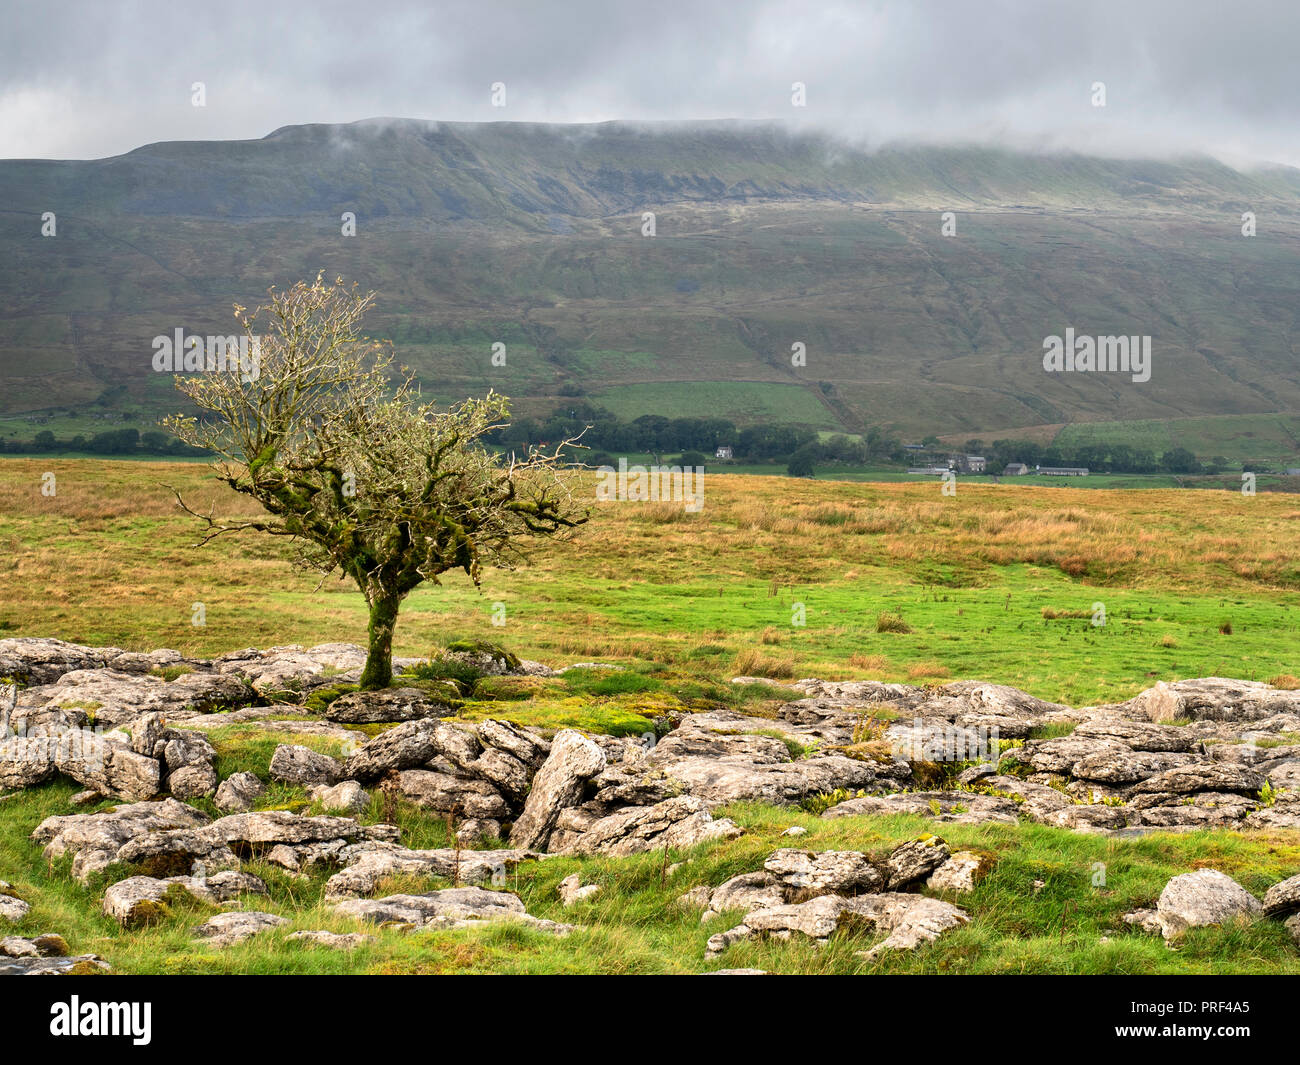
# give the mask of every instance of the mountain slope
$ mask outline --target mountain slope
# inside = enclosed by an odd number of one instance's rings
[[[291,126],[254,141],[163,143],[101,161],[0,160],[0,410],[154,414],[177,405],[168,380],[150,371],[151,338],[179,327],[201,333],[229,332],[231,303],[256,304],[267,289],[325,270],[380,291],[372,332],[389,337],[435,395],[448,400],[493,386],[538,411],[583,393],[621,413],[726,414],[741,422],[765,418],[852,429],[882,423],[900,432],[988,432],[1035,424],[1300,410],[1300,362],[1295,349],[1300,253],[1300,171],[1276,167],[1243,174],[1213,160],[1114,160],[969,148],[856,149],[819,135],[759,124],[546,126],[373,120],[346,126]],[[1071,326],[1081,333],[1153,336],[1153,379],[1142,385],[1124,375],[1043,373],[1042,338]],[[957,212],[957,235],[940,235],[940,211]],[[58,215],[58,237],[39,235],[43,211]],[[1242,212],[1258,215],[1259,236],[1241,236]],[[507,344],[507,367],[491,366],[492,342]],[[793,343],[807,345],[807,367],[790,366]],[[357,236],[340,235],[342,213],[356,214]],[[656,236],[641,236],[644,211],[655,212]]]

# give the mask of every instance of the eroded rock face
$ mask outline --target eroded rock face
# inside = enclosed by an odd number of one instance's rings
[[[860,815],[887,815],[901,813],[926,815],[943,822],[965,824],[993,822],[1018,823],[1019,805],[1012,799],[974,793],[951,791],[935,791],[861,797],[847,800],[826,810],[821,817],[828,819]]]
[[[110,662],[127,652],[117,648],[96,648],[64,642],[56,639],[21,637],[0,640],[0,676],[14,677],[31,685],[51,684],[71,670],[108,668]]]
[[[607,760],[600,746],[576,730],[563,730],[554,737],[549,755],[535,775],[522,813],[514,825],[510,837],[511,843],[519,847],[545,849],[557,821],[561,811],[579,804],[587,781],[604,769]]]
[[[714,888],[702,885],[678,899],[680,905],[700,908],[705,922],[723,912],[738,910],[745,912],[796,905],[820,896],[849,897],[883,892],[887,886],[916,887],[929,870],[949,865],[948,847],[938,837],[928,836],[901,844],[883,858],[874,859],[858,851],[809,851],[787,848],[776,851],[765,861],[763,870],[739,875]],[[975,868],[966,872],[972,883],[990,864],[974,855],[965,855],[975,861]]]
[[[348,775],[337,760],[304,746],[280,744],[275,750],[270,765],[270,775],[274,780],[306,787],[322,785],[331,786]]]
[[[446,889],[421,895],[396,895],[378,899],[352,899],[337,903],[335,913],[377,924],[395,923],[420,928],[448,928],[471,927],[487,922],[518,921],[538,930],[558,935],[568,934],[574,926],[538,919],[526,913],[523,902],[516,896],[506,892],[495,892],[476,887]]]
[[[279,646],[263,650],[251,648],[229,653],[215,660],[214,665],[219,672],[240,678],[260,693],[274,693],[282,698],[325,686],[359,682],[366,655],[365,650],[356,644],[332,643],[306,648],[296,645]]]
[[[1271,917],[1284,917],[1300,912],[1300,873],[1272,886],[1266,893],[1263,902],[1264,912]]]
[[[1235,722],[1257,721],[1278,714],[1300,714],[1300,691],[1279,690],[1262,683],[1211,677],[1167,683],[1161,682],[1122,705],[1128,716],[1155,722],[1168,722],[1181,719]]]
[[[764,867],[784,888],[787,901],[792,901],[797,896],[808,897],[825,894],[856,894],[878,890],[884,887],[886,876],[866,855],[855,851],[833,851],[813,852],[787,848],[777,851],[766,860]]]
[[[756,910],[748,914],[742,924],[710,937],[705,957],[717,957],[738,941],[756,936],[769,936],[783,939],[798,934],[823,943],[840,928],[854,928],[886,934],[886,939],[865,954],[871,961],[885,950],[909,950],[936,939],[944,932],[968,922],[968,914],[949,903],[919,895],[886,893],[864,895],[848,898],[832,895],[821,896],[802,903]]]
[[[262,932],[289,924],[288,920],[278,915],[257,911],[233,911],[214,915],[194,930],[196,941],[215,947],[228,947],[244,941]]]
[[[72,714],[75,724],[85,725],[91,712],[96,724],[111,727],[126,726],[144,714],[157,713],[172,716],[185,712],[205,713],[220,708],[247,705],[255,694],[236,677],[212,672],[190,672],[169,681],[146,673],[127,673],[104,666],[69,670],[52,683],[30,688],[22,693],[21,705],[36,710],[64,709]]]
[[[73,853],[72,875],[83,883],[94,873],[105,868],[115,860],[120,849],[134,839],[153,833],[196,828],[210,823],[207,814],[171,798],[155,802],[145,802],[122,806],[100,813],[49,817],[32,832],[32,840],[45,845],[43,854],[49,861]]]
[[[643,757],[614,764],[593,780],[595,801],[609,805],[648,805],[683,793],[715,805],[751,800],[790,806],[817,794],[841,788],[853,790],[896,790],[911,774],[906,762],[898,759],[882,762],[858,759],[837,753],[817,753],[816,744],[821,742],[816,730],[723,711],[691,715]],[[811,747],[812,752],[795,759],[790,744]],[[787,738],[763,734],[775,730]]]
[[[244,894],[266,895],[266,888],[262,881],[252,875],[226,870],[209,877],[178,876],[163,879],[146,876],[130,877],[110,886],[106,891],[103,902],[103,912],[125,927],[135,927],[153,922],[165,913],[164,902],[170,892],[180,890],[209,903],[225,902]]]
[[[690,796],[679,796],[650,806],[625,808],[601,817],[593,817],[579,808],[563,812],[558,819],[550,850],[555,853],[623,856],[663,848],[686,848],[705,841],[734,838],[742,834],[742,829],[729,819],[713,819],[706,802]]]
[[[323,713],[326,718],[339,723],[356,724],[399,722],[441,717],[454,712],[450,705],[429,698],[422,690],[414,688],[394,688],[378,691],[360,691],[346,694],[330,702]]]
[[[226,813],[246,812],[251,810],[256,801],[265,791],[265,786],[257,776],[250,772],[239,772],[228,777],[217,789],[213,800],[218,809]]]
[[[142,867],[154,874],[176,874],[237,868],[241,857],[272,854],[279,847],[294,861],[301,861],[304,849],[322,860],[338,855],[350,844],[365,840],[386,841],[396,836],[398,830],[388,825],[361,826],[355,819],[333,816],[307,817],[280,810],[233,814],[210,822],[204,813],[170,798],[158,803],[142,803],[99,814],[81,814],[46,819],[33,833],[33,839],[46,845],[45,854],[50,859],[74,853],[73,874],[84,882],[93,873],[115,862]]]
[[[1155,911],[1155,920],[1166,940],[1176,939],[1191,928],[1254,920],[1263,914],[1264,908],[1259,901],[1231,878],[1216,870],[1202,869],[1172,878],[1162,892]]]
[[[414,850],[383,842],[369,842],[342,849],[335,860],[344,867],[328,880],[325,894],[328,899],[371,895],[383,880],[400,875],[433,876],[473,885],[503,880],[519,863],[540,858],[540,853],[524,849],[507,849],[480,851],[448,849]]]
[[[89,728],[87,712],[59,709],[38,711],[14,726],[21,731],[14,735],[0,737],[0,786],[31,787],[61,773],[102,795],[144,801],[169,790],[176,798],[195,798],[212,794],[217,784],[214,749],[202,734],[167,727],[165,714],[153,711],[129,718],[129,727],[106,732],[100,726]]]

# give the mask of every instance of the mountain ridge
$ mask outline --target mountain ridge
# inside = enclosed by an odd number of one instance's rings
[[[0,383],[0,413],[92,407],[150,417],[177,404],[171,389],[148,370],[149,339],[178,327],[227,333],[230,308],[324,268],[381,293],[371,332],[389,337],[434,393],[449,400],[493,386],[540,412],[578,393],[621,413],[686,414],[734,401],[739,422],[789,417],[829,429],[881,424],[900,432],[985,432],[1048,423],[1300,411],[1300,361],[1290,339],[1300,322],[1300,169],[1269,166],[1248,173],[1209,157],[1136,160],[979,147],[887,146],[865,152],[823,134],[765,122],[543,124],[371,119],[353,123],[286,126],[253,140],[160,142],[100,161],[0,160]],[[1044,375],[1041,340],[1072,325],[1081,332],[1154,335],[1154,383],[1142,390],[1102,376]],[[488,360],[495,340],[516,354],[501,373]],[[58,238],[40,237],[42,212],[58,217]],[[794,342],[807,344],[808,367],[788,365]],[[1241,236],[1245,211],[1259,217],[1259,237]],[[955,212],[956,236],[941,236],[941,212]],[[357,236],[341,236],[342,213],[356,215]],[[656,237],[640,236],[645,211],[655,212]]]

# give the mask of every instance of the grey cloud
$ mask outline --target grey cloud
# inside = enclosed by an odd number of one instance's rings
[[[976,141],[1121,154],[1202,151],[1233,159],[1266,159],[1300,165],[1300,84],[1294,76],[1294,55],[1300,42],[1300,6],[1289,0],[1164,0],[1060,4],[1031,0],[898,0],[791,3],[694,0],[624,3],[611,0],[415,3],[251,2],[20,3],[5,0],[7,33],[0,42],[0,156],[91,157],[114,154],[157,140],[259,137],[282,125],[391,116],[454,120],[592,121],[774,118],[823,127],[855,140]],[[1089,92],[1094,81],[1106,82],[1108,107],[1092,108]],[[490,107],[489,85],[506,82],[508,107]],[[808,107],[791,108],[790,86],[807,83]],[[190,84],[207,84],[207,107],[190,106]]]

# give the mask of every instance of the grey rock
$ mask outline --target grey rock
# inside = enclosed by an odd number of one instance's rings
[[[926,879],[951,857],[947,843],[937,836],[930,835],[905,843],[894,849],[882,864],[886,889],[896,891]]]
[[[932,890],[959,893],[968,893],[973,891],[982,877],[988,870],[990,864],[988,859],[969,851],[959,851],[951,854],[949,858],[932,873],[925,885]]]
[[[1265,893],[1263,904],[1265,914],[1271,917],[1283,917],[1300,912],[1300,875],[1295,875],[1274,885]]]
[[[327,881],[325,893],[327,899],[371,895],[385,879],[395,876],[434,876],[458,881],[465,884],[483,884],[494,880],[503,881],[509,871],[520,863],[541,857],[537,852],[524,849],[508,849],[479,851],[448,849],[412,850],[390,844],[371,842],[344,849],[337,858],[344,867]]]
[[[854,851],[833,851],[813,852],[787,848],[775,852],[764,862],[764,869],[776,877],[786,891],[785,901],[825,894],[856,894],[875,891],[884,886],[885,874],[862,853]]]
[[[888,935],[885,940],[866,954],[871,958],[888,949],[912,949],[967,921],[965,912],[947,902],[918,895],[884,893],[844,898],[833,895],[820,896],[806,902],[756,910],[747,915],[742,925],[709,938],[706,957],[716,957],[737,941],[755,936],[770,936],[784,939],[796,934],[824,943],[841,926],[860,927]]]
[[[491,891],[475,887],[445,889],[421,895],[395,895],[380,899],[350,899],[334,905],[335,912],[342,916],[353,917],[376,924],[395,923],[421,928],[449,928],[472,927],[486,922],[517,921],[543,931],[563,936],[572,930],[572,926],[537,919],[527,914],[521,900],[513,894]]]
[[[757,909],[763,909],[783,905],[787,900],[787,892],[781,881],[774,873],[765,871],[745,873],[731,878],[712,890],[705,886],[694,890],[700,894],[683,896],[681,902],[688,905],[694,904],[703,905],[702,922],[711,920],[722,913],[738,910],[747,914]]]
[[[266,930],[287,925],[289,921],[281,916],[259,911],[231,911],[214,915],[194,929],[196,940],[218,947],[228,947],[244,941]]]
[[[567,831],[568,819],[575,811],[565,811],[557,821],[560,839],[558,847],[553,836],[550,850],[559,853],[622,856],[663,848],[683,848],[707,841],[736,838],[744,831],[729,819],[714,819],[704,801],[690,796],[680,796],[646,807],[630,807],[599,818],[573,832]]]
[[[580,803],[586,782],[605,768],[605,755],[598,745],[580,732],[567,729],[559,732],[553,739],[549,755],[534,777],[523,811],[512,828],[510,842],[517,847],[545,849],[559,815],[563,810]]]
[[[435,742],[437,723],[424,720],[403,723],[377,736],[348,758],[341,773],[334,779],[354,779],[364,784],[382,777],[392,771],[420,767],[441,752],[439,744]]]
[[[256,801],[265,791],[265,784],[252,772],[239,772],[231,776],[217,788],[214,798],[214,803],[219,810],[229,813],[244,812],[251,810]]]
[[[601,889],[599,884],[591,884],[583,885],[579,874],[575,873],[563,879],[558,886],[558,893],[564,906],[568,907],[599,893]]]
[[[457,812],[466,818],[499,820],[511,818],[512,808],[494,785],[483,779],[424,769],[402,770],[398,775],[398,789],[402,795],[424,808],[441,813]]]
[[[1180,766],[1158,773],[1135,786],[1133,790],[1135,794],[1174,794],[1181,795],[1197,792],[1234,792],[1252,796],[1258,794],[1265,781],[1264,775],[1248,766],[1225,763],[1198,763]]]
[[[1217,870],[1202,869],[1172,878],[1162,892],[1156,907],[1156,919],[1166,940],[1175,939],[1191,928],[1249,921],[1261,916],[1264,908],[1257,899],[1229,877]]]
[[[940,822],[966,824],[985,823],[1018,823],[1019,804],[1010,799],[974,793],[951,791],[917,792],[853,798],[829,808],[821,815],[825,820],[851,816],[882,816],[900,813],[909,813],[932,817]]]
[[[337,760],[303,746],[282,744],[275,749],[270,765],[270,775],[273,780],[303,786],[332,785],[352,774],[345,772]]]
[[[1277,690],[1261,683],[1209,677],[1168,683],[1160,682],[1122,706],[1128,716],[1159,722],[1181,719],[1233,722],[1257,721],[1279,713],[1300,713],[1300,691]]]
[[[346,694],[330,702],[322,715],[332,721],[351,724],[360,724],[407,721],[441,717],[452,713],[454,709],[446,703],[430,699],[422,690],[415,688],[392,688],[376,691],[359,691]]]
[[[150,922],[163,912],[158,908],[170,891],[179,889],[201,900],[214,904],[231,900],[242,894],[266,895],[265,885],[257,878],[247,874],[230,871],[222,871],[210,877],[179,876],[162,879],[148,876],[131,877],[112,885],[106,890],[103,902],[103,912],[125,927],[133,927]]]
[[[0,959],[0,975],[56,975],[81,974],[91,971],[109,972],[112,967],[97,955],[89,954],[80,956]]]
[[[376,937],[360,933],[345,933],[341,934],[323,930],[308,930],[291,933],[285,940],[302,941],[333,949],[352,950],[364,945],[375,942]]]
[[[22,920],[30,910],[30,906],[27,902],[7,894],[0,894],[0,918],[12,923],[16,923]]]
[[[44,854],[47,860],[54,860],[68,854],[74,855],[72,875],[84,883],[91,874],[105,868],[115,860],[118,853],[131,840],[158,832],[198,828],[209,823],[207,815],[174,799],[120,806],[100,813],[67,815],[47,818],[32,833],[32,840],[45,845]]]
[[[325,809],[339,811],[350,814],[357,814],[366,810],[370,805],[371,797],[356,780],[345,780],[331,787],[317,786],[309,790],[310,796],[321,804]]]

